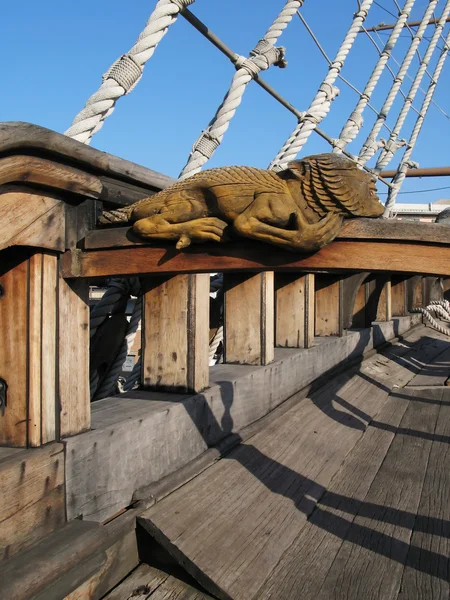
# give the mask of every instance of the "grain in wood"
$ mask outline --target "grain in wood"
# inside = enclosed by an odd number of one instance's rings
[[[64,484],[64,449],[62,444],[53,443],[38,449],[23,450],[12,454],[0,462],[0,493],[2,500],[0,507],[0,560],[7,558],[62,525],[65,519]]]
[[[88,294],[88,282],[83,280],[69,281],[60,278],[58,283],[59,289],[58,347],[58,384],[60,408],[60,430],[61,436],[74,435],[90,428],[89,358],[89,317]]]
[[[209,277],[205,274],[200,275],[179,275],[169,278],[152,278],[147,281],[143,300],[144,312],[142,363],[142,376],[143,384],[148,387],[186,392],[199,392],[206,388],[209,382],[208,353],[209,319]]]
[[[273,271],[254,275],[231,274],[224,278],[225,323],[224,330],[224,362],[253,365],[266,365],[273,361],[274,357],[274,276]]]
[[[343,282],[339,277],[320,275],[315,278],[315,336],[343,335],[343,323],[342,304]]]

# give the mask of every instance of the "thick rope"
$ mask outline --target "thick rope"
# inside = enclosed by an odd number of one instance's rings
[[[377,140],[377,137],[387,118],[391,108],[403,82],[420,43],[438,2],[438,0],[430,0],[421,22],[415,34],[412,39],[408,50],[403,60],[391,87],[380,111],[380,113],[360,151],[358,159],[358,164],[363,165],[383,146],[383,142]]]
[[[398,148],[398,138],[421,83],[441,35],[450,11],[450,0],[448,0],[444,8],[441,16],[430,41],[426,51],[422,59],[418,70],[406,98],[402,108],[388,140],[383,148],[377,161],[375,169],[379,172],[387,166]]]
[[[131,278],[127,279],[113,279],[109,280],[107,289],[101,299],[93,306],[90,316],[90,339],[94,336],[99,326],[124,303],[125,299],[128,299],[130,295],[138,295],[139,291],[139,280],[136,278]]]
[[[286,168],[287,164],[296,157],[311,133],[329,112],[332,102],[340,92],[334,84],[343,66],[349,52],[358,34],[372,4],[373,0],[364,0],[356,14],[344,40],[330,66],[327,74],[310,106],[289,138],[272,162],[269,167],[277,171]]]
[[[397,22],[381,52],[378,60],[354,110],[349,117],[342,129],[338,140],[335,141],[334,153],[339,153],[357,136],[363,124],[362,114],[367,106],[374,90],[379,80],[397,42],[414,5],[415,0],[407,0],[401,11]]]
[[[443,334],[450,336],[450,328],[445,327],[439,324],[437,320],[433,316],[431,313],[436,310],[436,304],[429,304],[426,308],[416,307],[411,310],[411,312],[420,313],[425,317],[434,329]],[[449,318],[450,318],[450,314],[447,313]]]
[[[129,323],[127,329],[124,340],[116,357],[106,376],[102,382],[100,387],[95,394],[95,400],[107,397],[114,392],[116,382],[121,372],[127,356],[132,348],[140,320],[142,316],[142,299],[137,297],[133,312]]]
[[[85,106],[75,118],[70,128],[64,134],[83,143],[89,144],[91,139],[102,127],[105,120],[113,111],[118,99],[128,93],[136,86],[140,79],[146,62],[151,58],[158,44],[169,28],[176,20],[181,10],[192,4],[195,0],[159,0],[144,29],[135,44],[128,52],[117,59],[103,77],[103,82],[99,89],[88,100]]]
[[[251,52],[248,58],[241,56],[236,56],[235,64],[238,69],[232,80],[229,90],[218,110],[206,129],[195,143],[186,165],[180,175],[181,179],[189,177],[200,171],[202,167],[211,157],[221,142],[237,109],[241,102],[248,83],[262,71],[268,69],[272,64],[281,67],[287,66],[284,57],[284,48],[274,46],[276,42],[304,0],[288,0],[283,9],[268,30],[265,35]]]
[[[446,59],[450,49],[450,33],[449,31],[434,71],[417,119],[410,137],[407,148],[399,165],[396,175],[392,181],[393,187],[389,188],[388,195],[385,205],[385,211],[384,216],[388,217],[392,216],[392,212],[396,202],[397,197],[411,162],[411,156],[421,130],[424,120],[429,108]]]

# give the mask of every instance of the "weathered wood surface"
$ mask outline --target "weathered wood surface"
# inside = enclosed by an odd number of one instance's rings
[[[283,402],[331,370],[347,368],[349,361],[361,359],[363,353],[372,350],[375,337],[370,330],[351,332],[341,338],[316,338],[310,350],[281,348],[275,349],[275,362],[263,367],[223,364],[210,368],[210,387],[201,394],[187,395],[149,391],[137,391],[95,402],[92,406],[92,430],[81,435],[66,438],[67,458],[66,468],[67,510],[69,519],[83,515],[84,519],[103,521],[131,504],[135,491],[160,480],[199,456],[209,447],[217,444],[226,437],[259,420]],[[411,328],[411,317],[404,317],[387,324],[378,324],[380,344],[406,332]],[[429,337],[425,345],[430,348],[430,356],[443,350],[435,345],[445,343]],[[421,335],[419,327],[408,335],[408,340],[417,341]],[[416,373],[402,367],[401,371],[411,378]],[[377,376],[382,380],[383,372],[378,364]],[[121,468],[117,469],[117,455],[121,456]],[[402,346],[403,353],[409,349]]]
[[[76,281],[68,282],[60,278],[59,283],[59,321],[58,332],[59,336],[58,355],[59,396],[60,402],[60,428],[61,436],[73,435],[89,429],[90,425],[89,357],[89,324],[88,281]]]
[[[315,336],[327,336],[331,335],[340,336],[343,334],[343,283],[342,279],[335,276],[330,276],[318,275],[315,279]]]
[[[88,173],[93,171],[117,179],[130,182],[136,185],[156,189],[162,189],[173,183],[173,179],[151,170],[93,148],[51,130],[31,124],[19,122],[0,123],[0,154],[5,155],[24,153],[29,154],[34,153],[40,155],[44,152],[58,162],[76,163],[79,168],[85,169]]]
[[[311,294],[314,299],[314,274],[302,275],[279,273],[275,275],[275,343],[276,347],[307,348],[311,346],[314,333],[314,300],[311,305]]]
[[[273,361],[274,357],[274,275],[271,271],[254,275],[229,274],[224,277],[224,362],[251,365],[266,365]]]
[[[202,592],[181,580],[158,569],[142,563],[132,574],[115,589],[106,596],[103,600],[203,600],[212,599],[212,597]]]
[[[6,456],[0,454],[0,496],[2,500],[0,504],[0,561],[11,556],[62,525],[65,519],[64,478],[64,449],[62,444],[52,443],[42,448],[17,451]]]
[[[144,283],[145,291],[143,298],[144,315],[142,359],[142,380],[143,386],[184,392],[199,392],[208,387],[209,381],[208,350],[209,320],[209,277],[206,273],[198,275],[178,275],[168,278],[150,278]]]
[[[50,194],[45,195],[34,190],[23,191],[4,185],[0,190],[0,250],[9,246],[24,245],[55,250],[63,252],[65,248],[64,241],[65,230],[64,217],[64,205],[57,199]]]
[[[16,155],[7,157],[0,158],[0,185],[7,183],[31,183],[46,187],[52,188],[86,197],[95,198],[99,197],[103,187],[101,181],[96,177],[90,174],[66,165],[62,165],[50,160],[37,157],[22,155]]]
[[[402,316],[407,314],[407,297],[406,282],[405,278],[400,278],[395,276],[391,276],[391,304],[392,316]]]
[[[391,272],[417,273],[441,276],[448,276],[450,272],[450,245],[428,244],[390,241],[336,240],[313,255],[309,255],[286,252],[273,247],[255,242],[237,242],[233,244],[212,244],[193,245],[182,251],[178,251],[172,247],[141,246],[115,247],[107,250],[77,251],[63,255],[62,266],[63,277],[97,277],[175,273],[282,270],[287,271],[335,271],[339,272],[358,271],[384,272],[388,267]]]
[[[450,377],[450,348],[428,362],[426,366],[422,368],[418,374],[414,378],[409,385],[417,387],[422,386],[444,386]]]
[[[368,241],[375,240],[381,241],[388,240],[399,242],[407,242],[428,243],[448,245],[450,241],[449,226],[432,223],[414,223],[402,221],[379,219],[366,219],[358,218],[345,220],[336,240],[364,240]],[[134,234],[131,227],[116,227],[108,229],[99,229],[91,231],[87,234],[84,243],[84,249],[89,250],[133,246],[138,245],[153,245]]]
[[[432,333],[428,340],[422,339],[416,347],[408,343],[393,349],[384,356],[370,359],[358,371],[338,377],[325,387],[302,402],[185,486],[148,510],[138,521],[211,593],[224,599],[257,598],[264,589],[265,581],[302,531],[333,477],[339,470],[344,459],[363,435],[369,422],[384,431],[385,424],[376,415],[385,404],[394,384],[403,385],[413,378],[418,369],[436,354],[442,353],[447,345]],[[413,510],[419,498],[429,450],[412,437],[408,443],[411,450],[402,455],[403,440],[399,442],[390,469],[386,466],[380,478],[379,492],[374,493],[370,506],[383,499],[380,494],[390,494],[400,502],[399,511]],[[411,417],[403,422],[403,428],[424,431],[425,440],[433,431],[439,407],[432,412],[410,410]],[[403,495],[399,487],[395,493],[385,479],[389,476],[395,477],[392,465],[398,465],[408,473],[408,487]],[[392,403],[387,410],[391,417],[400,420],[402,413]],[[269,598],[292,598],[292,592],[301,588],[290,587],[290,592],[282,596],[275,591]],[[364,523],[356,523],[356,534],[365,535]],[[342,519],[331,523],[331,534],[335,532]],[[356,476],[353,484],[370,487]],[[364,552],[366,538],[361,537],[360,553]],[[315,562],[320,562],[321,551],[319,546]],[[342,565],[336,561],[336,572],[341,573]],[[379,449],[378,462],[382,462],[383,454]],[[281,580],[274,578],[276,586],[281,585]],[[392,431],[392,425],[387,424],[387,431]],[[359,573],[358,582],[365,582]],[[336,597],[332,593],[322,598]],[[383,448],[390,447],[387,439]],[[397,526],[395,534],[402,535]]]

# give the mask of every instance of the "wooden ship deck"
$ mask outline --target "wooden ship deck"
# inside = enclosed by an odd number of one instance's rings
[[[170,179],[36,126],[9,123],[0,125],[0,329],[3,333],[0,348],[0,594],[2,598],[55,600],[194,599],[404,599],[449,597],[449,511],[450,361],[449,337],[425,325],[414,309],[442,299],[450,279],[450,242],[447,225],[357,220],[347,223],[336,241],[313,255],[298,255],[244,241],[230,247],[205,245],[183,252],[139,242],[127,228],[96,229],[99,211],[128,204],[170,185]],[[89,284],[112,277],[139,277],[143,286],[142,388],[91,403],[89,391]],[[208,367],[209,311],[209,272],[224,272],[225,363]]]

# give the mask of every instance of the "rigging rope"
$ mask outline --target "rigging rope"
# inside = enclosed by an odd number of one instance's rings
[[[436,7],[438,0],[430,0],[430,1],[419,26],[415,34],[412,39],[411,43],[398,71],[397,75],[380,111],[380,113],[360,151],[359,156],[357,160],[359,165],[364,165],[378,150],[383,145],[381,141],[377,141],[377,136],[388,116],[390,110],[398,93],[421,40]]]
[[[288,0],[283,9],[268,30],[264,36],[250,53],[248,58],[241,56],[237,57],[235,63],[238,69],[233,78],[229,89],[221,105],[206,129],[195,142],[187,163],[180,174],[180,180],[189,177],[200,171],[202,167],[211,157],[222,141],[229,124],[242,100],[243,95],[249,82],[253,80],[262,70],[266,70],[273,65],[285,67],[287,63],[284,59],[284,48],[275,46],[278,39],[291,20],[298,8],[302,5],[304,0]]]
[[[395,176],[392,182],[394,187],[389,188],[388,197],[385,204],[385,217],[391,216],[396,200],[410,164],[411,164],[411,156],[433,97],[437,83],[441,74],[447,55],[450,50],[450,32],[449,32],[438,60],[433,74],[430,83],[408,143],[407,148],[399,165]]]
[[[384,145],[376,164],[375,170],[379,172],[386,167],[399,147],[398,137],[414,100],[435,49],[444,27],[448,16],[450,13],[450,0],[447,0],[441,16],[426,51],[407,96],[388,141]],[[437,81],[434,73],[432,79],[432,83]],[[432,90],[434,93],[435,82]],[[444,50],[444,61],[446,52]]]
[[[333,151],[336,153],[341,153],[345,146],[351,142],[358,134],[363,124],[363,120],[362,115],[367,105],[389,59],[414,5],[415,0],[407,0],[399,15],[398,20],[381,52],[378,60],[355,108],[344,125],[342,129]]]
[[[294,159],[306,142],[310,134],[329,112],[332,102],[339,93],[339,89],[333,85],[338,77],[347,56],[367,15],[373,0],[366,0],[361,3],[358,11],[354,16],[352,23],[343,42],[340,47],[334,60],[331,64],[327,74],[310,106],[282,148],[268,167],[278,171],[285,168],[290,161]]]
[[[159,0],[144,29],[129,52],[118,58],[104,75],[102,85],[87,101],[85,106],[75,118],[65,135],[89,145],[91,139],[101,128],[105,119],[113,112],[116,103],[119,98],[127,94],[136,86],[140,79],[146,62],[151,58],[158,44],[166,33],[170,25],[174,23],[182,10],[194,2],[194,0]]]

